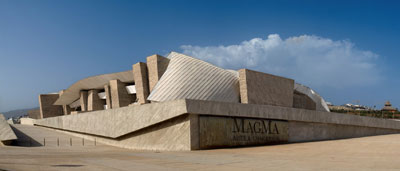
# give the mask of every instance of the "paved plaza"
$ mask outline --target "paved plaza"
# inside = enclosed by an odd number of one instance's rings
[[[339,140],[289,144],[283,145],[253,147],[180,152],[136,151],[106,146],[104,145],[95,146],[25,147],[0,147],[0,170],[396,170],[400,169],[399,159],[400,153],[400,134],[388,135]]]

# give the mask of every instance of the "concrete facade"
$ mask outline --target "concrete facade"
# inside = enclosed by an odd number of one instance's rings
[[[40,114],[40,118],[44,118],[51,117],[59,116],[63,115],[63,109],[61,105],[53,105],[55,101],[59,98],[59,94],[42,94],[40,95],[39,96],[39,100]]]
[[[86,91],[82,90],[81,92],[80,90],[80,103],[81,111],[86,112],[84,111],[88,111],[88,91]]]
[[[167,151],[208,149],[212,148],[246,146],[335,139],[395,133],[400,133],[400,124],[396,121],[333,113],[325,109],[326,103],[323,98],[310,88],[299,84],[295,84],[294,80],[246,69],[242,69],[238,71],[226,70],[187,55],[171,52],[167,58],[157,55],[147,57],[147,64],[140,62],[132,66],[132,71],[90,77],[80,81],[64,91],[60,92],[62,96],[58,98],[56,94],[40,97],[41,107],[42,119],[33,121],[37,125],[52,128],[82,137],[92,139],[97,139],[99,142],[120,147],[141,150],[163,150]],[[81,111],[72,111],[70,115],[61,116],[63,113],[51,108],[68,105],[75,109],[79,109],[79,103]],[[110,110],[103,110],[105,103]],[[104,88],[105,94],[101,93],[99,98],[99,92]],[[57,99],[59,106],[53,105]],[[64,114],[68,113],[64,107]],[[59,116],[51,118],[45,117]]]
[[[132,66],[133,70],[133,74],[135,82],[137,101],[139,104],[143,104],[148,103],[147,97],[148,97],[150,92],[149,89],[149,84],[147,67],[148,66],[144,63],[141,62],[137,63]]]
[[[110,86],[110,92],[111,96],[112,108],[117,108],[127,106],[135,101],[132,96],[133,95],[129,95],[125,87],[127,85],[119,80],[111,80],[109,84]]]
[[[106,105],[106,101],[99,98],[98,93],[101,91],[99,90],[89,90],[88,93],[88,111],[102,110],[104,109],[104,105]]]
[[[289,142],[306,142],[313,141],[330,140],[351,138],[355,138],[369,136],[391,134],[400,133],[399,129],[385,129],[377,127],[368,127],[347,125],[335,124],[322,123],[302,122],[293,121],[288,123],[291,130],[289,136]]]
[[[259,104],[279,106],[289,107],[293,107],[293,98],[294,80],[259,72],[246,69],[242,69],[238,71],[239,73],[239,82],[241,103],[250,104]]]
[[[148,72],[149,88],[150,92],[151,92],[166,70],[168,66],[169,62],[169,59],[164,57],[156,54],[148,57],[147,58],[147,64]]]
[[[234,117],[206,116],[200,115],[199,118],[199,149],[203,149],[223,147],[248,146],[261,145],[283,143],[288,142],[289,135],[288,130],[288,122],[276,120],[260,119],[238,117]]]

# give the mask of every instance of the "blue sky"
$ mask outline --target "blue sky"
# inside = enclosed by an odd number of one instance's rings
[[[386,100],[390,100],[395,107],[400,107],[400,97],[398,92],[400,65],[398,41],[400,37],[400,4],[395,1],[262,1],[82,1],[73,0],[63,1],[36,1],[0,0],[0,112],[16,109],[38,106],[37,98],[40,93],[56,92],[83,78],[94,75],[129,70],[134,63],[145,60],[145,57],[157,53],[163,55],[171,51],[184,52],[191,54],[215,54],[218,58],[209,59],[204,56],[199,57],[220,66],[236,69],[246,67],[290,77],[313,88],[327,100],[335,104],[354,103],[358,100],[361,104],[381,106]],[[258,46],[277,41],[278,45],[272,50],[260,49],[249,54],[256,60],[255,64],[240,65],[240,61],[247,56],[238,55],[233,59],[229,47],[245,46],[252,49],[248,42],[256,42]],[[327,75],[331,79],[321,78],[321,75]],[[332,62],[336,55],[339,62]],[[325,50],[319,51],[322,43]],[[293,39],[300,43],[293,45]],[[325,68],[337,68],[337,70],[329,70]],[[218,63],[221,59],[227,63]],[[268,66],[280,66],[272,69]],[[279,52],[285,52],[281,57]],[[295,63],[292,59],[300,62]]]

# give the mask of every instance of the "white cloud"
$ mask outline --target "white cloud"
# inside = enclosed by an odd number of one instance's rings
[[[188,45],[180,46],[184,53],[209,62],[221,67],[229,69],[235,69],[246,68],[287,77],[294,79],[298,82],[312,86],[318,86],[341,87],[356,86],[368,84],[373,84],[379,81],[380,77],[379,70],[375,64],[379,56],[371,52],[357,49],[352,43],[346,40],[336,41],[329,39],[316,36],[304,35],[296,37],[292,37],[282,40],[278,34],[270,34],[267,39],[255,38],[248,41],[244,41],[238,45],[218,46],[208,46],[204,47]]]

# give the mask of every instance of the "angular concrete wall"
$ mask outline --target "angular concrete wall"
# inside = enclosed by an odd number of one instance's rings
[[[42,94],[40,95],[39,96],[40,115],[40,118],[45,118],[59,116],[63,115],[63,109],[61,105],[53,105],[55,101],[59,98],[59,94]]]
[[[139,104],[143,104],[148,103],[147,98],[149,95],[149,84],[147,68],[146,64],[140,62],[133,65],[133,74],[135,83],[136,93],[136,94],[138,101]]]
[[[8,123],[5,118],[1,113],[0,116],[0,145],[4,143],[1,142],[4,142],[17,139],[16,135],[15,134]]]
[[[293,98],[294,80],[286,78],[259,72],[246,69],[242,69],[238,71],[239,73],[239,82],[241,103],[250,104],[259,104],[279,106],[289,107],[293,107]]]
[[[147,58],[148,78],[149,82],[149,87],[150,93],[166,70],[168,66],[169,62],[169,59],[164,57],[156,54],[148,57]]]
[[[179,116],[185,114],[186,110],[185,101],[182,101],[173,101],[162,103],[158,103],[134,106],[130,106],[112,109],[113,110],[104,110],[89,112],[83,114],[62,116],[60,117],[36,120],[36,124],[50,127],[96,135],[106,137],[117,138],[139,130]]]
[[[153,150],[192,150],[217,147],[225,147],[269,144],[283,141],[290,142],[297,142],[348,138],[364,136],[400,133],[400,122],[392,120],[309,110],[266,105],[215,102],[211,101],[187,100],[172,101],[134,106],[123,107],[117,109],[96,111],[78,115],[70,115],[36,120],[34,124],[66,131],[85,137],[96,139],[100,142],[125,148]],[[215,116],[222,119],[213,119]]]
[[[136,132],[114,139],[113,139],[86,134],[81,134],[73,132],[58,130],[59,131],[79,137],[105,144],[118,147],[136,150],[171,151],[186,151],[195,150],[191,146],[191,135],[190,131],[191,127],[191,123],[188,115],[178,117],[140,130]]]

